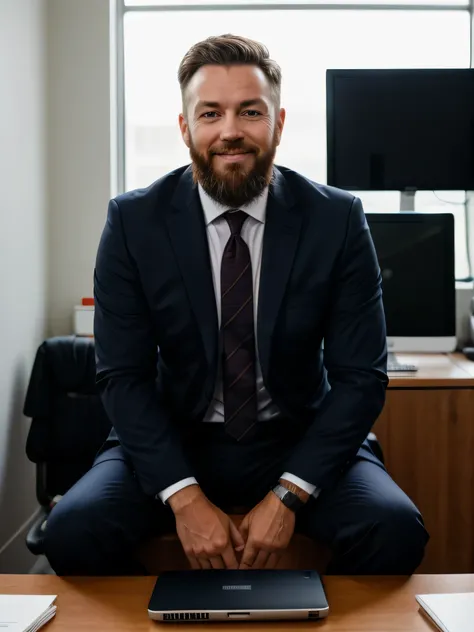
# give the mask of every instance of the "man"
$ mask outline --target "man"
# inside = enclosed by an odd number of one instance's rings
[[[183,140],[189,148],[193,165],[175,170],[145,189],[127,193],[112,200],[98,252],[95,273],[95,331],[98,369],[97,384],[114,429],[90,471],[64,496],[51,514],[46,533],[46,554],[59,575],[123,574],[144,572],[136,560],[137,547],[150,536],[176,528],[192,568],[273,568],[297,529],[330,546],[333,554],[328,573],[409,574],[420,564],[428,537],[420,513],[389,476],[365,439],[383,407],[386,387],[386,339],[379,268],[360,200],[348,193],[314,183],[292,171],[273,164],[284,126],[285,112],[280,106],[281,71],[260,43],[227,34],[198,43],[183,58],[179,70],[183,107],[179,122]],[[235,504],[249,509],[238,530],[226,514]]]

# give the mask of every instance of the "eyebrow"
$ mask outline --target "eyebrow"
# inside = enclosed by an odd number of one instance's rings
[[[251,99],[241,101],[239,105],[241,109],[242,108],[258,105],[261,106],[265,106],[265,102],[259,98]],[[220,106],[219,102],[213,101],[199,101],[197,105],[197,109],[209,107],[207,108],[219,108]]]

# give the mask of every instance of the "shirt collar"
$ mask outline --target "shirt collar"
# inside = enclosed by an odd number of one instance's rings
[[[205,192],[200,183],[198,188],[201,204],[205,215],[206,225],[210,224],[220,216],[230,209],[219,204]],[[254,200],[249,204],[242,207],[241,209],[256,220],[262,223],[265,223],[266,208],[268,193],[268,187],[266,187],[261,196]]]

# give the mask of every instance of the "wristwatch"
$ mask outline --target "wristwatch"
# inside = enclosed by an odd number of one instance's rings
[[[295,512],[306,504],[294,493],[281,484],[277,484],[272,490],[278,497],[283,503],[286,507]]]

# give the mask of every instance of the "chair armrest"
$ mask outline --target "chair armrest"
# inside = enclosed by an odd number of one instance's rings
[[[26,544],[29,551],[35,555],[40,555],[44,553],[44,533],[42,526],[46,519],[49,513],[49,509],[45,507],[41,507],[40,512],[31,526],[26,536]]]
[[[381,462],[383,464],[385,464],[384,454],[381,446],[375,434],[372,432],[368,435],[367,439],[370,446],[376,456]]]

